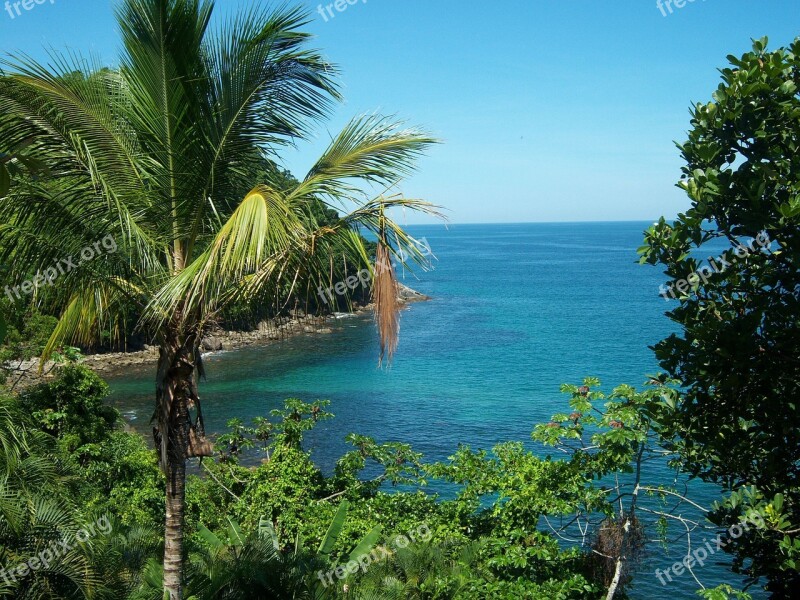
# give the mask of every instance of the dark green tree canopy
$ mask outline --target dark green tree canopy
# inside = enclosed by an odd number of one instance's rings
[[[685,469],[730,491],[753,485],[766,503],[782,493],[787,502],[782,507],[797,518],[800,499],[800,294],[800,57],[800,38],[789,47],[769,52],[764,38],[754,42],[752,51],[739,58],[728,56],[730,66],[721,71],[722,80],[711,101],[694,106],[688,141],[679,146],[686,164],[679,185],[688,195],[692,206],[671,225],[662,219],[647,232],[641,261],[661,265],[671,282],[662,289],[665,299],[675,298],[677,303],[668,315],[682,329],[654,348],[662,366],[685,386],[684,397],[663,425],[665,434],[680,452]],[[749,536],[735,545],[738,558],[755,560],[750,573],[782,580],[783,585],[795,585],[782,569],[791,568],[793,552],[786,552],[793,542],[780,531],[767,531]],[[739,509],[729,504],[716,515],[723,522],[735,522]]]

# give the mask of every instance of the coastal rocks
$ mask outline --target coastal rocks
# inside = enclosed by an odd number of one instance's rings
[[[201,346],[202,350],[206,352],[215,352],[220,351],[224,349],[224,345],[222,341],[217,337],[207,337],[202,339]]]
[[[158,349],[152,346],[145,350],[137,352],[130,352],[108,353],[95,355],[91,355],[84,357],[84,362],[95,371],[100,372],[118,371],[124,368],[142,365],[146,365],[157,361],[158,357]]]
[[[277,330],[277,325],[272,321],[267,320],[259,322],[257,327],[258,331],[264,333],[273,332]]]
[[[29,360],[11,361],[4,365],[9,377],[5,383],[13,389],[23,389],[39,383],[52,377],[52,372],[56,365],[53,361],[48,361],[45,365],[40,365],[40,361],[37,357]]]
[[[361,306],[355,306],[352,313],[340,313],[327,317],[317,317],[306,314],[299,310],[293,311],[294,317],[282,316],[260,322],[253,331],[229,331],[217,329],[208,332],[201,342],[201,351],[206,352],[216,352],[258,345],[286,339],[297,334],[318,335],[332,335],[343,326],[337,322],[346,317],[365,316],[374,310],[373,303]],[[85,356],[83,362],[98,373],[105,375],[115,374],[141,366],[152,367],[158,360],[159,350],[157,346],[142,344],[144,350],[128,352],[110,352]],[[55,365],[49,361],[40,374],[39,367],[39,358],[26,361],[17,361],[4,365],[10,371],[9,384],[19,389],[33,385],[51,377]],[[421,294],[402,284],[398,284],[398,303],[405,304],[430,300],[428,296]]]
[[[431,297],[420,293],[398,282],[398,302],[403,303],[422,302],[431,300]]]

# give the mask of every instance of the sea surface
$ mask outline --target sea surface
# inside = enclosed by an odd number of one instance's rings
[[[600,378],[606,391],[624,382],[638,387],[659,368],[650,347],[675,329],[663,313],[671,306],[658,293],[665,278],[657,268],[638,265],[636,251],[650,222],[603,223],[409,226],[412,235],[426,241],[436,258],[431,271],[406,273],[402,282],[434,299],[408,306],[402,313],[400,345],[390,368],[378,369],[378,338],[372,321],[362,316],[335,320],[333,335],[307,334],[265,347],[218,353],[206,357],[207,380],[200,385],[207,431],[222,432],[228,419],[250,420],[282,405],[283,398],[329,399],[336,418],[322,423],[306,440],[316,462],[329,472],[338,457],[350,449],[343,440],[350,431],[372,436],[381,441],[407,441],[430,461],[447,459],[461,444],[488,449],[501,441],[523,441],[532,450],[543,451],[529,439],[533,426],[568,408],[568,399],[559,392],[560,383],[580,383],[586,375]],[[682,558],[685,548],[679,539],[665,550],[654,543],[630,590],[632,599],[694,598],[698,585],[687,573],[663,587],[653,573],[656,568],[666,569]],[[145,432],[153,409],[153,367],[142,367],[110,379],[113,403],[135,427]],[[728,561],[720,552],[694,573],[708,588],[723,582],[736,583],[728,573],[710,562]],[[707,486],[692,485],[693,500],[708,506],[716,493]],[[671,484],[675,474],[657,466],[648,481]],[[714,536],[701,533],[694,544]]]

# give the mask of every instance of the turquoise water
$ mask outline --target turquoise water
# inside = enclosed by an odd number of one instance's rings
[[[209,356],[206,360],[207,381],[200,385],[208,431],[219,432],[229,418],[251,419],[281,405],[284,398],[330,399],[336,419],[322,423],[307,441],[316,461],[328,471],[337,457],[349,449],[342,440],[350,431],[373,436],[382,441],[407,441],[430,460],[446,459],[461,443],[484,448],[509,439],[529,442],[532,427],[566,408],[566,399],[558,392],[561,382],[578,382],[587,375],[599,377],[607,389],[625,382],[639,387],[658,368],[649,347],[668,335],[673,327],[663,314],[668,305],[658,294],[663,277],[656,268],[637,265],[636,250],[649,223],[624,223],[421,226],[409,228],[416,237],[425,239],[437,258],[434,270],[404,279],[405,284],[434,298],[429,302],[414,304],[403,311],[398,353],[390,369],[377,370],[378,337],[369,318],[340,319],[333,324],[335,335],[306,334],[275,345]],[[153,368],[143,368],[111,380],[114,404],[143,431],[152,413]],[[634,598],[655,598],[667,593],[675,598],[692,598],[697,586],[688,574],[663,589],[652,573],[656,567],[665,568],[682,557],[678,543],[667,558],[655,547],[632,592]],[[696,573],[707,586],[724,580],[724,572],[708,564]],[[696,489],[702,505],[714,496],[705,488]],[[666,484],[673,477],[665,469],[657,475]]]

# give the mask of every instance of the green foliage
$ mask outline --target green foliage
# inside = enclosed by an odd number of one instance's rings
[[[336,462],[334,484],[339,490],[354,486],[359,488],[359,494],[374,493],[386,482],[396,485],[424,485],[425,481],[422,474],[421,454],[414,452],[410,445],[396,442],[378,444],[373,438],[356,434],[349,434],[345,440],[357,449],[347,453]],[[379,469],[380,474],[369,481],[361,481],[360,474],[369,466]]]
[[[781,493],[786,522],[800,525],[800,482],[796,466],[800,460],[800,412],[796,401],[800,393],[800,295],[800,162],[800,38],[787,47],[768,52],[766,39],[754,41],[753,50],[740,57],[728,56],[730,66],[721,70],[722,80],[711,101],[694,106],[688,141],[679,145],[685,162],[680,187],[686,191],[692,206],[671,225],[663,219],[646,232],[641,261],[663,267],[666,275],[674,281],[686,279],[690,285],[675,285],[677,302],[668,315],[682,330],[655,346],[662,367],[685,387],[681,399],[659,418],[660,428],[690,474],[720,485],[730,494],[730,502],[720,505],[711,519],[726,528],[736,523],[739,516],[735,493],[744,487],[756,489],[754,497],[774,498]],[[800,585],[794,534],[754,528],[724,548],[735,555],[735,568],[755,578],[767,577],[771,592],[786,593]],[[731,247],[713,269],[698,260],[721,244]]]
[[[319,421],[331,418],[333,415],[323,410],[331,404],[328,400],[322,401],[318,400],[313,403],[307,403],[295,398],[285,400],[284,409],[276,409],[271,412],[271,416],[280,420],[274,427],[275,431],[275,441],[276,445],[299,450],[305,432],[314,428]],[[268,427],[262,419],[255,422],[256,428],[254,435],[258,438],[268,432]]]
[[[145,440],[136,434],[114,430],[118,420],[118,412],[103,403],[109,388],[94,372],[81,365],[69,364],[57,369],[55,379],[38,385],[22,393],[17,401],[33,423],[58,450],[58,464],[69,465],[73,478],[67,482],[75,501],[84,506],[86,511],[98,514],[111,514],[124,526],[157,529],[163,521],[163,476],[158,466],[154,452],[148,448]]]
[[[241,527],[237,521],[227,518],[223,529],[213,532],[201,524],[198,529],[195,546],[190,554],[187,569],[187,595],[192,598],[212,600],[223,599],[260,600],[264,598],[284,599],[317,598],[330,598],[317,575],[337,566],[331,562],[331,552],[337,544],[347,516],[349,503],[343,501],[329,525],[325,536],[317,551],[310,550],[299,535],[292,544],[283,547],[270,519],[261,518],[258,527],[251,530]],[[132,595],[131,600],[142,600],[159,597],[162,583],[162,572],[155,562],[148,565],[144,585]],[[371,532],[353,548],[347,561],[371,551],[379,534],[377,529]]]
[[[87,508],[96,512],[113,514],[123,526],[140,527],[158,531],[164,521],[164,479],[155,454],[142,437],[134,433],[115,431],[102,443],[82,447],[80,452],[81,464],[79,471],[83,484],[77,491]]]
[[[658,419],[678,402],[679,394],[675,387],[676,382],[663,375],[648,378],[646,390],[639,391],[628,385],[618,386],[607,396],[598,389],[600,382],[594,378],[586,378],[581,386],[564,385],[561,390],[570,395],[571,414],[555,415],[550,423],[536,426],[532,438],[558,448],[571,456],[566,463],[586,479],[586,489],[574,510],[575,516],[568,524],[578,523],[578,532],[589,532],[592,538],[592,553],[590,563],[595,576],[610,586],[616,578],[619,591],[630,581],[635,566],[644,553],[648,538],[647,529],[651,526],[663,539],[670,522],[680,527],[695,524],[705,515],[692,518],[684,514],[675,514],[675,507],[696,508],[696,504],[674,489],[655,484],[648,485],[648,478],[660,481],[669,456],[659,445],[661,441],[655,429]],[[660,505],[669,496],[674,506],[669,513]],[[570,530],[562,525],[557,532],[561,536]],[[597,484],[587,483],[596,480]]]
[[[308,455],[302,451],[291,447],[277,446],[269,461],[256,468],[249,479],[243,494],[243,499],[234,506],[234,514],[240,515],[245,526],[252,528],[258,523],[262,515],[276,522],[276,528],[282,539],[293,539],[304,530],[304,514],[311,503],[320,498],[324,485],[323,477]]]
[[[82,599],[96,594],[100,597],[112,597],[125,589],[121,556],[113,553],[103,537],[111,532],[111,522],[89,512],[81,513],[69,487],[63,485],[73,474],[60,456],[53,439],[35,428],[16,399],[0,398],[0,540],[0,562],[4,569],[4,576],[0,582],[0,597],[27,599],[51,598]],[[135,568],[135,560],[129,565]]]
[[[348,500],[343,500],[340,504],[334,517],[321,543],[317,552],[322,555],[330,555],[346,521],[349,504]]]
[[[696,593],[701,597],[707,600],[729,600],[733,599],[738,600],[752,600],[751,595],[744,592],[733,589],[730,585],[725,584],[713,589],[700,590]]]
[[[352,434],[346,439],[355,448],[339,460],[333,474],[326,478],[303,448],[303,436],[329,415],[326,402],[290,399],[268,419],[255,419],[250,427],[232,419],[228,433],[218,438],[219,458],[203,462],[201,475],[190,478],[187,497],[191,535],[187,538],[186,596],[211,600],[233,598],[417,598],[421,600],[508,597],[597,599],[608,584],[607,571],[580,546],[563,547],[557,538],[568,530],[552,524],[583,518],[591,543],[607,552],[623,552],[601,534],[619,522],[611,500],[631,496],[632,481],[618,483],[612,494],[606,484],[609,475],[634,471],[642,449],[653,443],[652,419],[676,404],[676,394],[665,377],[658,377],[643,392],[622,385],[607,396],[600,391],[598,381],[588,378],[582,386],[563,385],[573,411],[535,429],[533,439],[569,451],[564,461],[538,456],[516,442],[501,443],[490,452],[461,447],[447,462],[427,465],[409,445]],[[114,533],[85,548],[74,559],[83,579],[76,577],[75,590],[92,581],[116,597],[159,598],[163,579],[159,562],[160,540],[153,534],[163,519],[163,478],[153,453],[138,436],[113,429],[114,421],[103,419],[104,384],[82,366],[70,365],[60,368],[56,379],[26,394],[27,405],[81,412],[80,420],[31,413],[44,432],[31,429],[48,461],[25,462],[25,470],[7,469],[31,494],[70,473],[73,484],[57,487],[55,506],[66,506],[59,522],[84,523],[88,515],[109,514],[114,521]],[[764,498],[754,489],[729,502],[747,514],[759,514],[776,533],[788,527],[783,497]],[[458,494],[449,501],[419,489],[431,481],[457,486]],[[29,551],[25,539],[7,535],[8,548],[23,554]],[[34,520],[17,519],[9,528],[39,527]],[[254,456],[264,456],[260,466],[242,466]],[[6,458],[22,465],[12,454]]]
[[[24,392],[20,398],[21,404],[31,415],[41,429],[58,438],[69,452],[77,452],[80,448],[106,441],[119,417],[117,411],[110,407],[104,405],[103,401],[108,394],[108,385],[90,369],[82,365],[68,364],[60,369],[57,377],[54,381],[40,384]],[[91,452],[91,448],[87,448],[86,452]]]
[[[25,149],[33,144],[33,140],[28,138],[10,146],[6,144],[9,140],[3,140],[0,150],[0,199],[10,192],[13,177],[35,177],[48,174],[49,170],[46,163],[29,156]]]
[[[321,598],[316,592],[316,585],[311,576],[315,569],[323,565],[314,556],[299,549],[291,552],[278,552],[267,532],[260,530],[245,532],[235,521],[229,520],[226,529],[216,534],[203,527],[199,530],[199,536],[202,541],[190,554],[186,566],[185,597],[191,600],[261,600],[267,598],[277,600],[297,600],[309,598]],[[163,570],[156,560],[151,560],[144,569],[143,585],[129,596],[129,600],[161,600],[163,596]]]
[[[56,325],[57,321],[54,317],[42,314],[38,310],[31,308],[21,312],[5,299],[0,299],[0,320],[3,324],[5,331],[4,339],[0,339],[0,364],[14,360],[29,360],[40,355]]]
[[[326,597],[383,598],[424,598],[499,597],[512,588],[525,597],[543,597],[550,592],[589,598],[601,590],[592,578],[590,565],[579,549],[563,550],[554,536],[537,528],[542,515],[568,515],[591,499],[595,506],[601,504],[578,465],[541,459],[527,452],[518,444],[504,444],[495,449],[495,461],[464,448],[447,464],[426,466],[409,445],[393,442],[381,443],[369,437],[352,434],[346,439],[355,448],[340,459],[332,476],[325,478],[302,449],[302,435],[316,424],[314,406],[319,418],[326,403],[307,404],[295,399],[287,401],[284,409],[273,412],[271,421],[260,420],[250,428],[233,419],[228,432],[217,440],[223,454],[215,461],[203,461],[207,477],[191,480],[188,495],[191,519],[201,533],[191,536],[192,544],[202,548],[212,540],[199,523],[216,532],[227,531],[230,516],[241,522],[243,531],[261,531],[281,558],[311,556],[323,571],[305,574]],[[418,489],[432,479],[466,484],[456,500],[443,501]],[[328,576],[339,568],[344,569],[360,557],[369,564],[355,572]],[[254,452],[269,457],[249,470],[239,464]],[[402,486],[402,491],[384,489],[391,485]],[[413,532],[428,531],[423,540]],[[320,575],[329,585],[320,585]]]

